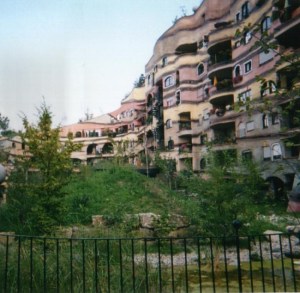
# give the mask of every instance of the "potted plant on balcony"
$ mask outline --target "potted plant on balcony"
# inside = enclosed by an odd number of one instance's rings
[[[242,75],[238,75],[233,78],[233,83],[237,84],[238,83],[242,81],[243,80],[243,76]]]

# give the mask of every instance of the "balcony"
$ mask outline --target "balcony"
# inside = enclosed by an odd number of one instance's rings
[[[210,120],[211,126],[218,125],[223,123],[225,124],[229,122],[233,121],[233,119],[240,115],[238,112],[234,111],[232,107],[228,109],[229,110],[217,108],[215,112],[216,113],[211,114],[210,116]]]
[[[179,131],[190,130],[191,130],[191,121],[180,121],[179,124]]]
[[[211,101],[217,98],[217,96],[224,94],[229,94],[227,93],[233,91],[233,87],[232,80],[230,79],[224,79],[220,81],[215,81],[218,79],[215,79],[213,88],[212,86],[209,91],[210,95],[210,99],[209,100]]]
[[[235,122],[233,121],[225,121],[222,123],[220,123],[212,125],[211,126],[214,132],[214,138],[210,141],[214,144],[217,145],[232,144],[236,142],[235,129]]]
[[[280,45],[287,47],[300,48],[299,30],[300,32],[300,4],[299,0],[289,0],[288,2],[284,0],[275,1],[274,6],[276,8],[273,13],[273,19],[279,18],[282,24],[276,27],[275,30],[276,30],[275,37],[278,41]]]

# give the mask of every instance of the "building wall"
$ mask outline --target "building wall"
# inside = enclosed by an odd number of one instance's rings
[[[292,52],[300,47],[299,42],[294,36],[300,25],[298,7],[291,8],[288,21],[282,17],[285,7],[283,1],[269,0],[223,0],[204,0],[193,15],[181,18],[160,36],[154,46],[153,54],[145,65],[145,81],[143,97],[126,101],[126,108],[130,108],[132,104],[139,103],[140,110],[132,120],[120,121],[105,125],[100,123],[96,125],[87,123],[65,128],[74,131],[83,128],[87,130],[108,127],[113,130],[125,123],[135,123],[136,127],[133,131],[116,135],[115,140],[119,142],[126,140],[135,141],[134,157],[148,149],[150,157],[158,147],[163,157],[177,160],[177,170],[184,170],[187,161],[195,171],[204,171],[203,165],[207,152],[206,142],[210,142],[213,150],[220,151],[231,149],[236,150],[238,156],[249,155],[250,151],[253,159],[260,163],[284,161],[288,163],[289,158],[297,161],[299,154],[297,149],[287,149],[285,142],[286,136],[283,132],[284,120],[280,109],[285,107],[271,91],[262,91],[261,85],[257,80],[257,76],[274,81],[274,86],[279,81],[279,75],[283,76],[285,64],[275,67],[280,57],[274,52],[264,52],[258,48],[252,48],[260,37],[262,24],[269,17],[273,20],[267,29],[270,36],[279,42],[279,51],[283,54],[288,51]],[[271,101],[269,108],[262,107],[263,102],[262,93]],[[297,140],[297,127],[293,126],[288,134]],[[106,136],[97,138],[95,144],[103,144],[109,140]],[[248,111],[248,100],[256,102],[254,111]],[[263,173],[265,178],[272,177],[271,171]],[[278,20],[274,16],[277,10],[281,16]],[[90,142],[83,139],[86,149]],[[244,29],[251,24],[248,34]],[[280,150],[280,156],[273,155]],[[119,109],[112,113],[117,116]],[[285,178],[281,173],[280,178]]]

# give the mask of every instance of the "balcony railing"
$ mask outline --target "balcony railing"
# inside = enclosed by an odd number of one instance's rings
[[[183,122],[179,122],[179,131],[187,130],[191,130],[191,121],[185,121]]]

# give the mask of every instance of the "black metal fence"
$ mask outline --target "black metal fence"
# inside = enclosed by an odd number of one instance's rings
[[[300,263],[296,259],[299,255],[298,239],[294,236],[279,234],[241,237],[218,237],[208,238],[204,237],[184,238],[86,239],[46,238],[9,235],[0,234],[0,292],[156,292],[240,292],[289,291],[296,292],[300,287]]]

